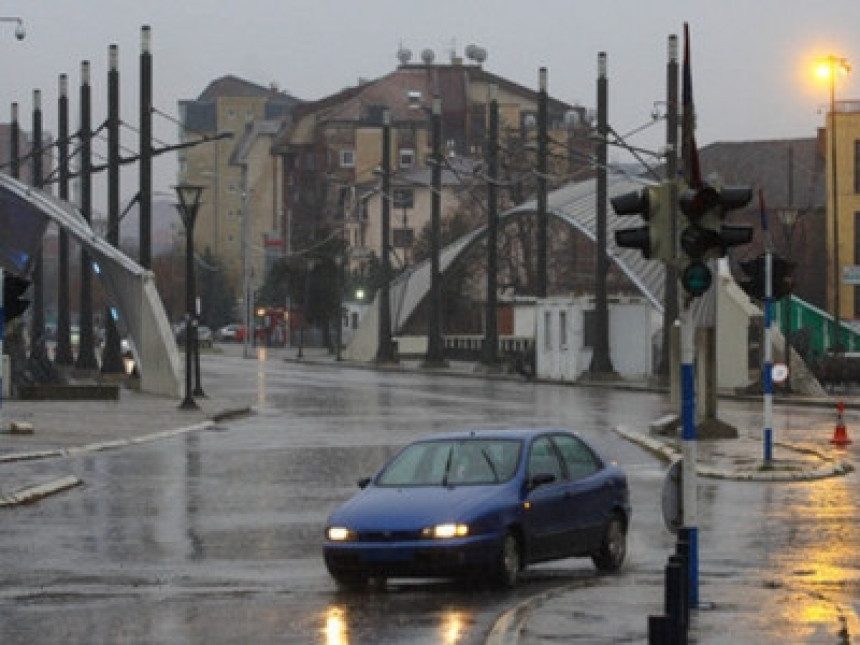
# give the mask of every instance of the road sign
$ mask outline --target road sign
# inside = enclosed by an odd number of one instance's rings
[[[777,383],[781,383],[785,382],[789,375],[789,370],[788,366],[784,363],[777,363],[772,366],[771,374],[773,382]]]
[[[842,267],[842,280],[844,284],[855,285],[860,285],[860,265],[847,265]]]

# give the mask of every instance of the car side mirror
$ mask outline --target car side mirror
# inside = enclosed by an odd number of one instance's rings
[[[358,478],[357,484],[360,489],[363,489],[367,487],[372,480],[372,478],[370,477],[363,477],[359,479]]]
[[[541,486],[549,484],[556,480],[556,476],[551,473],[538,473],[529,479],[529,488],[533,490]]]

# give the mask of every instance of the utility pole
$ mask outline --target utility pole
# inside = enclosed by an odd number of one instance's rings
[[[394,362],[395,358],[393,350],[390,297],[390,282],[391,278],[390,255],[390,201],[391,195],[390,185],[391,163],[390,155],[391,151],[390,110],[384,109],[382,116],[382,175],[381,198],[381,255],[382,284],[379,295],[379,313],[377,362],[382,363]]]
[[[81,213],[88,224],[92,224],[92,144],[91,111],[90,61],[83,61],[81,65],[80,109],[81,167],[80,171],[81,193]],[[94,348],[92,298],[92,278],[91,257],[87,248],[81,245],[81,275],[79,321],[79,348],[76,367],[81,370],[97,370],[98,366]]]
[[[120,230],[120,146],[119,142],[120,132],[120,89],[118,65],[118,47],[112,44],[109,48],[107,136],[108,140],[108,228],[106,238],[107,242],[119,249]],[[102,355],[101,372],[107,374],[125,374],[121,352],[120,339],[111,307],[107,305],[104,312],[105,343]]]
[[[441,184],[443,160],[441,150],[441,121],[442,105],[440,96],[434,96],[431,117],[432,155],[431,180],[431,278],[430,309],[428,321],[428,340],[425,366],[436,367],[444,365],[443,323],[442,316],[442,277],[440,269],[441,229]]]
[[[140,265],[145,268],[151,268],[151,230],[152,208],[152,59],[150,51],[150,26],[143,26],[141,32],[140,81],[139,182],[139,245]]]
[[[609,267],[606,250],[607,240],[607,158],[608,140],[607,99],[608,93],[606,52],[599,52],[598,57],[597,104],[598,133],[596,198],[597,227],[596,236],[595,313],[595,340],[590,368],[591,375],[609,376],[614,372],[609,351],[609,327],[607,293],[607,275]]]
[[[677,256],[678,231],[677,218],[677,199],[678,151],[679,70],[678,61],[677,35],[669,35],[668,41],[666,119],[666,178],[671,184],[673,193],[669,205],[670,211],[672,255]],[[664,385],[670,382],[672,329],[679,315],[677,273],[673,263],[667,262],[664,265],[664,304],[661,353],[658,373],[660,380]]]
[[[546,298],[548,294],[548,226],[547,197],[548,117],[547,70],[544,66],[539,69],[539,89],[537,105],[537,270],[537,298]]]
[[[483,350],[483,363],[491,369],[498,365],[497,287],[498,240],[498,197],[497,193],[499,129],[498,98],[498,85],[492,84],[488,87],[489,97],[489,117],[488,140],[486,153],[487,165],[487,211],[488,215],[487,236],[487,285],[485,323],[485,336]]]
[[[70,301],[70,257],[69,234],[64,228],[60,226],[58,244],[59,265],[58,276],[58,302],[57,341],[55,353],[55,364],[63,366],[71,366],[74,362],[70,337],[71,324]],[[58,124],[58,195],[60,200],[69,201],[69,130],[68,79],[66,74],[61,74],[59,78]]]
[[[32,359],[42,359],[46,356],[45,335],[43,263],[43,255],[42,244],[35,253],[35,260],[32,273],[33,295],[30,341],[30,355]],[[32,185],[39,190],[43,185],[42,149],[42,128],[43,118],[41,104],[41,90],[33,90],[33,119],[32,170]]]

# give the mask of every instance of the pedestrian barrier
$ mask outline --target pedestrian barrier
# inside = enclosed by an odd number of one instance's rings
[[[844,421],[844,402],[839,401],[837,405],[837,424],[835,428],[833,437],[830,441],[831,444],[842,447],[851,443],[851,441],[848,437],[847,430]]]
[[[664,606],[664,615],[654,615],[648,616],[648,645],[687,645],[690,620],[689,615],[690,608],[688,587],[689,571],[688,563],[689,553],[689,544],[680,532],[676,545],[676,553],[669,557],[665,569]]]

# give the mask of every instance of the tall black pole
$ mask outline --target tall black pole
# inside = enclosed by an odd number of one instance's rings
[[[120,235],[120,84],[118,66],[118,47],[112,44],[109,48],[107,136],[108,140],[108,217],[107,242],[119,249]],[[102,356],[102,372],[108,374],[124,374],[124,363],[122,359],[120,339],[113,313],[114,309],[109,304],[104,311],[105,327],[105,343]]]
[[[609,323],[607,293],[607,283],[608,261],[606,248],[607,242],[607,158],[608,140],[607,97],[608,93],[606,52],[599,52],[598,59],[597,99],[597,117],[598,123],[596,208],[597,220],[596,243],[595,310],[595,338],[590,373],[600,375],[609,375],[614,372],[609,353]]]
[[[139,149],[140,153],[139,172],[139,244],[140,265],[145,268],[151,268],[151,231],[152,209],[152,57],[150,51],[150,26],[143,26],[141,32],[140,81],[140,112]]]
[[[34,266],[32,272],[32,288],[33,292],[30,340],[30,354],[33,359],[43,359],[46,350],[45,339],[44,292],[43,267],[43,253],[41,244],[36,252]],[[41,104],[41,90],[33,90],[33,140],[31,153],[32,173],[32,185],[36,188],[41,188],[43,183],[43,173],[42,128],[43,118]]]
[[[441,181],[442,175],[441,128],[442,105],[440,96],[436,96],[433,100],[431,118],[432,154],[431,179],[431,285],[428,322],[428,341],[425,365],[433,368],[444,364],[444,354],[442,310],[442,277],[440,267],[441,235]]]
[[[175,187],[179,202],[176,206],[185,228],[186,242],[186,268],[185,272],[186,290],[186,308],[184,324],[185,344],[185,396],[179,407],[186,410],[200,409],[192,395],[192,385],[194,365],[195,346],[197,339],[197,328],[195,314],[194,238],[194,227],[200,202],[202,187],[190,185],[180,185]]]
[[[539,88],[537,108],[537,285],[536,294],[538,298],[546,298],[548,294],[548,229],[547,192],[548,118],[547,69],[543,66],[539,71]]]
[[[679,104],[679,73],[677,36],[671,34],[668,39],[666,116],[666,179],[673,182],[678,176],[678,126]],[[678,290],[677,273],[672,263],[664,263],[665,280],[664,293],[664,305],[662,335],[662,345],[658,373],[661,383],[666,384],[670,381],[672,328],[679,315]],[[671,242],[676,249],[673,255],[677,255],[677,185],[673,184],[673,193],[670,206],[671,212]]]
[[[69,233],[60,226],[58,242],[58,306],[57,335],[55,355],[55,364],[63,366],[71,366],[74,361],[71,344],[70,269],[70,250]],[[63,201],[69,201],[69,122],[68,79],[66,73],[59,76],[58,121],[58,198]]]
[[[377,355],[377,362],[393,362],[395,358],[393,349],[390,298],[390,283],[391,277],[390,254],[390,198],[391,152],[390,111],[386,108],[383,112],[382,139],[382,175],[381,208],[382,217],[381,228],[381,254],[382,284],[379,296],[379,331]]]
[[[12,102],[11,107],[10,147],[10,169],[12,178],[20,179],[20,134],[19,111],[19,107],[17,102]]]
[[[497,219],[498,203],[497,189],[498,173],[498,151],[499,139],[498,86],[492,83],[489,87],[488,141],[486,153],[487,165],[487,215],[488,219],[487,230],[487,283],[485,325],[485,336],[483,350],[483,361],[486,366],[493,367],[498,363],[497,287],[497,253],[498,223]]]
[[[82,61],[81,68],[80,108],[80,173],[81,199],[80,210],[87,223],[92,224],[92,146],[90,67],[89,61]],[[81,270],[79,320],[79,348],[76,367],[82,370],[98,370],[98,364],[95,352],[93,327],[92,278],[91,256],[86,247],[81,246]]]

